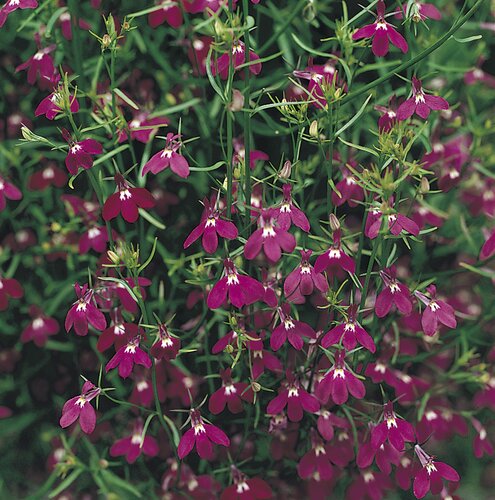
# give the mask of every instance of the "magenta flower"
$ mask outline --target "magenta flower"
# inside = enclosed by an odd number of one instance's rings
[[[398,466],[400,463],[401,452],[395,449],[389,442],[384,442],[380,447],[374,448],[371,442],[361,443],[356,459],[356,463],[359,468],[368,468],[373,462],[375,460],[378,467],[383,473],[390,474],[392,471],[392,464]]]
[[[210,254],[216,252],[218,245],[218,236],[231,240],[236,239],[238,235],[237,227],[231,222],[220,218],[221,213],[216,205],[215,200],[209,201],[206,197],[203,201],[204,207],[200,223],[189,235],[185,241],[183,246],[185,250],[193,243],[202,236],[202,244],[205,251]]]
[[[436,298],[436,289],[435,285],[431,285],[426,288],[431,298],[431,299],[419,291],[415,291],[414,295],[424,303],[425,305],[421,321],[424,333],[429,336],[433,336],[437,331],[440,323],[450,328],[456,328],[457,324],[454,309],[450,305],[443,301]]]
[[[32,340],[36,346],[43,347],[46,343],[49,336],[56,335],[59,331],[59,324],[54,318],[44,315],[41,309],[36,306],[30,306],[29,313],[33,320],[23,329],[20,339],[23,344]]]
[[[180,139],[180,135],[175,135],[172,133],[168,133],[164,150],[155,154],[144,166],[142,174],[143,176],[150,171],[155,175],[165,169],[170,167],[173,172],[183,178],[187,178],[189,175],[189,165],[185,157],[178,152],[182,145]]]
[[[35,172],[29,177],[28,184],[28,189],[38,191],[44,190],[52,185],[59,188],[64,186],[67,181],[67,175],[63,170],[57,167],[55,163],[50,163],[43,168]]]
[[[406,14],[415,22],[425,21],[427,19],[439,20],[443,17],[441,13],[434,4],[430,3],[424,3],[416,0],[410,4],[409,13],[407,8],[407,4],[402,6],[397,11],[395,17],[401,20]]]
[[[103,226],[99,226],[92,224],[81,236],[79,240],[79,254],[87,254],[91,248],[98,253],[102,253],[106,250],[108,241],[108,236],[107,229]]]
[[[69,12],[65,11],[60,15],[59,20],[61,30],[63,37],[67,40],[72,40],[73,36],[72,31],[72,18]],[[78,20],[76,19],[78,27],[85,30],[91,30],[91,25],[86,22],[85,20],[81,19]]]
[[[8,0],[4,6],[0,8],[0,28],[2,28],[6,21],[8,16],[13,12],[18,9],[34,9],[38,7],[38,3],[37,0]]]
[[[217,62],[211,61],[212,71],[213,76],[219,74],[222,79],[227,79],[229,70],[230,56],[228,52],[218,57]],[[232,53],[232,62],[234,67],[234,71],[238,69],[241,65],[245,64],[245,44],[239,40],[233,42],[231,51]],[[249,70],[252,74],[257,75],[261,72],[262,66],[261,62],[259,62],[259,58],[251,49],[249,52]],[[253,63],[253,61],[258,61]]]
[[[384,282],[384,286],[380,294],[377,296],[375,304],[375,312],[378,317],[381,318],[387,315],[394,304],[400,312],[407,316],[412,312],[412,303],[409,289],[403,284],[398,281],[397,282],[395,266],[391,268],[380,271],[380,276]]]
[[[95,329],[100,331],[105,329],[107,324],[104,314],[94,305],[94,292],[92,289],[88,289],[88,285],[86,284],[82,287],[77,283],[75,282],[74,289],[78,299],[71,307],[67,314],[65,322],[65,328],[68,333],[73,326],[77,335],[84,336],[88,334],[88,323],[92,325]]]
[[[231,465],[231,471],[234,484],[225,488],[225,489],[220,496],[220,500],[263,500],[273,498],[273,493],[269,485],[263,480],[259,478],[249,478],[233,465]]]
[[[22,297],[24,293],[22,287],[18,281],[12,278],[2,278],[0,275],[0,311],[6,310],[8,306],[9,298],[13,298],[18,299]]]
[[[149,356],[139,347],[140,341],[140,336],[138,335],[132,339],[125,345],[119,348],[115,355],[113,357],[107,364],[105,368],[107,373],[112,369],[118,367],[118,372],[120,377],[126,379],[131,373],[135,364],[141,365],[147,368],[151,368],[152,362]]]
[[[317,413],[320,408],[320,404],[314,396],[309,394],[295,378],[291,373],[287,372],[286,379],[279,389],[279,393],[275,398],[271,400],[267,407],[267,413],[270,415],[279,415],[287,406],[287,414],[290,421],[295,422],[299,422],[303,417],[303,410],[310,413]]]
[[[405,420],[398,418],[393,410],[393,403],[390,401],[384,405],[383,420],[379,424],[375,426],[371,432],[371,444],[377,450],[387,439],[396,450],[400,452],[404,451],[404,445],[405,441],[410,442],[414,442],[415,438],[415,434],[413,426]]]
[[[193,74],[205,76],[207,72],[206,71],[206,66],[207,58],[210,48],[210,47],[214,40],[210,37],[206,36],[201,36],[193,39],[188,50],[188,57],[193,68]]]
[[[413,235],[414,236],[418,236],[420,231],[418,225],[411,219],[397,212],[393,208],[393,200],[389,200],[390,207],[384,203],[381,208],[373,207],[369,211],[365,226],[365,235],[371,239],[375,239],[378,235],[382,226],[382,221],[385,217],[390,232],[395,236],[400,235],[403,231]]]
[[[348,399],[349,392],[358,399],[364,398],[365,394],[365,388],[363,382],[356,377],[346,366],[345,361],[345,350],[337,350],[335,354],[335,362],[332,367],[319,382],[316,388],[316,394],[319,399],[325,403],[329,400],[330,396],[335,404],[340,405],[344,404]]]
[[[320,273],[326,270],[330,273],[333,273],[337,270],[341,269],[351,274],[355,273],[355,261],[342,250],[341,241],[341,232],[339,228],[338,230],[334,231],[333,236],[334,243],[328,250],[317,258],[314,266],[314,270],[316,273]]]
[[[158,331],[156,340],[150,350],[150,354],[156,359],[161,359],[172,360],[176,358],[179,352],[181,345],[180,339],[170,334],[165,324],[163,323],[158,325]]]
[[[434,457],[427,455],[419,445],[415,445],[414,449],[421,463],[422,468],[416,476],[414,480],[413,491],[416,498],[419,499],[423,498],[430,489],[432,494],[437,495],[442,491],[443,487],[442,479],[456,482],[460,481],[459,474],[450,466],[444,463],[435,461]]]
[[[93,167],[93,160],[92,155],[101,154],[103,150],[102,145],[93,139],[87,139],[76,143],[72,138],[70,134],[66,129],[62,129],[62,135],[69,145],[69,150],[65,162],[68,171],[73,175],[77,174],[79,167],[86,169]]]
[[[143,436],[143,424],[142,419],[137,418],[134,424],[132,434],[128,437],[117,440],[111,447],[109,452],[111,457],[125,456],[128,463],[131,464],[135,462],[139,456],[143,453],[148,456],[153,457],[159,454],[159,447],[157,442],[153,437],[147,436]]]
[[[388,53],[389,49],[389,41],[395,46],[400,49],[403,53],[407,53],[408,49],[408,44],[404,38],[392,25],[385,21],[385,4],[383,0],[380,0],[377,5],[377,17],[374,23],[365,26],[357,30],[352,36],[353,40],[357,40],[365,38],[372,38],[372,50],[375,56],[382,57]]]
[[[133,223],[137,220],[139,215],[138,208],[149,209],[155,205],[155,201],[151,193],[144,188],[131,188],[122,175],[118,174],[114,177],[117,185],[117,192],[109,196],[106,201],[103,208],[102,215],[105,221],[111,220],[121,214],[124,219],[129,223]]]
[[[52,120],[60,113],[65,112],[66,103],[64,101],[64,97],[60,91],[54,91],[42,100],[38,105],[35,111],[35,116],[37,117],[43,115],[48,119]],[[69,95],[69,107],[71,113],[77,113],[79,110],[79,104],[75,96]]]
[[[301,263],[286,277],[284,284],[284,294],[288,301],[293,301],[300,295],[304,296],[312,294],[315,288],[324,294],[328,289],[328,282],[322,273],[316,273],[313,267],[309,262],[312,251],[310,250],[301,250]]]
[[[155,28],[162,24],[166,21],[171,27],[176,28],[180,27],[183,22],[183,18],[181,9],[178,1],[172,0],[163,0],[157,5],[161,5],[163,7],[161,9],[151,12],[148,16],[148,22],[151,27]]]
[[[245,147],[243,141],[239,138],[233,139],[234,155],[232,160],[234,165],[245,164]],[[264,151],[250,149],[249,165],[251,169],[255,169],[257,161],[265,161],[269,159],[269,155],[263,152]]]
[[[327,453],[322,439],[318,435],[316,431],[312,427],[311,432],[311,449],[303,455],[297,466],[297,470],[298,474],[301,479],[306,479],[314,477],[315,475],[322,480],[330,480],[334,475],[333,466]]]
[[[151,141],[154,136],[158,131],[160,126],[165,126],[169,124],[169,119],[161,117],[148,118],[149,114],[148,112],[139,112],[127,125],[131,139],[137,140],[145,144]],[[124,142],[128,137],[127,130],[125,129],[120,130],[118,139],[119,143]]]
[[[4,210],[6,206],[6,199],[15,200],[19,200],[22,198],[22,194],[20,190],[15,186],[0,176],[0,212]]]
[[[396,97],[394,94],[389,100],[388,107],[380,105],[376,105],[374,108],[382,113],[378,121],[378,127],[380,132],[389,132],[396,124],[398,122],[397,117],[397,108]]]
[[[287,340],[296,350],[302,350],[304,343],[302,337],[315,338],[316,335],[314,330],[306,323],[296,320],[290,316],[290,308],[287,304],[278,309],[280,319],[280,323],[272,332],[270,339],[270,346],[275,351],[279,350]]]
[[[252,376],[254,380],[258,379],[264,372],[267,369],[275,373],[282,372],[283,368],[281,362],[274,354],[267,350],[263,349],[263,345],[262,342],[248,341],[248,348],[251,352],[252,364]]]
[[[310,224],[304,212],[294,205],[291,194],[292,185],[288,183],[283,185],[283,193],[284,199],[281,205],[278,209],[277,220],[279,227],[283,230],[289,231],[292,223],[293,224],[306,232],[310,232]]]
[[[357,206],[358,202],[364,200],[364,191],[353,174],[345,167],[342,171],[343,179],[336,184],[335,188],[332,192],[332,203],[336,206],[340,206],[347,202],[350,207],[354,207]]]
[[[115,350],[119,350],[122,346],[126,345],[129,340],[136,337],[139,333],[139,328],[136,324],[124,322],[120,308],[115,308],[110,311],[111,321],[112,319],[111,325],[102,332],[98,339],[96,347],[99,352],[103,352],[110,348],[113,344]]]
[[[215,426],[204,422],[198,409],[193,408],[190,411],[191,428],[185,432],[180,440],[177,451],[180,459],[182,459],[190,453],[195,445],[200,458],[207,459],[211,459],[213,455],[213,448],[212,443],[228,447],[230,444],[230,440],[222,430]]]
[[[207,304],[210,309],[216,309],[222,306],[228,296],[230,303],[235,307],[240,308],[245,305],[249,305],[259,300],[262,300],[265,294],[265,290],[263,286],[260,282],[249,276],[239,274],[232,260],[228,258],[224,260],[224,268],[225,274],[213,287],[208,295]]]
[[[325,334],[321,341],[322,347],[327,348],[331,346],[342,342],[342,344],[347,351],[354,349],[358,343],[374,354],[376,351],[376,347],[372,338],[356,320],[357,306],[352,304],[348,309],[348,318],[345,323],[341,323]]]
[[[268,260],[274,263],[280,260],[283,251],[290,253],[294,250],[296,243],[295,237],[277,225],[277,214],[275,209],[268,209],[261,212],[258,221],[259,228],[253,232],[247,241],[244,248],[244,255],[249,260],[256,258],[262,249]]]
[[[64,428],[68,427],[78,419],[82,431],[87,434],[91,434],[94,430],[96,425],[96,413],[90,402],[93,399],[101,393],[101,389],[97,388],[91,382],[87,381],[84,384],[80,395],[70,399],[64,404],[62,411],[62,415],[59,422],[61,427]]]
[[[55,71],[53,60],[50,54],[52,52],[56,49],[56,45],[53,44],[43,49],[39,48],[38,52],[31,57],[25,62],[17,67],[16,66],[16,72],[28,69],[27,70],[27,80],[30,85],[34,84],[38,76],[45,85],[50,82],[53,82]]]
[[[243,411],[243,400],[252,404],[254,400],[254,393],[250,386],[244,382],[238,382],[234,383],[231,376],[231,367],[224,370],[220,370],[220,376],[222,380],[222,387],[213,393],[209,399],[209,410],[211,413],[216,415],[224,411],[226,405],[231,413],[236,414]]]
[[[485,453],[489,456],[494,455],[494,448],[492,444],[489,440],[487,436],[487,432],[481,423],[476,418],[472,417],[471,420],[476,433],[475,437],[473,441],[473,450],[475,457],[479,459],[482,458]]]
[[[425,94],[422,87],[421,81],[414,76],[412,79],[412,96],[401,104],[397,110],[397,118],[399,121],[403,121],[411,117],[415,113],[420,117],[424,119],[428,118],[431,110],[444,110],[449,109],[449,104],[443,97]]]
[[[317,421],[317,427],[318,431],[323,438],[328,441],[332,440],[334,436],[334,426],[340,427],[345,429],[349,427],[348,421],[345,419],[334,414],[327,410],[322,408],[319,412],[319,415]]]

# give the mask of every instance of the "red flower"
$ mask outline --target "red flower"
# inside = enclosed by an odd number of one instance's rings
[[[304,212],[294,205],[291,194],[292,185],[288,183],[283,185],[283,193],[284,199],[281,205],[278,209],[277,221],[280,229],[288,231],[293,224],[306,232],[310,232],[310,224]]]
[[[415,434],[413,426],[408,422],[397,417],[393,410],[393,403],[389,401],[384,406],[383,418],[382,422],[375,426],[371,432],[371,444],[377,450],[387,439],[396,450],[400,452],[404,451],[404,441],[413,442],[415,439]]]
[[[184,249],[188,248],[193,243],[202,236],[202,244],[205,251],[211,254],[217,250],[218,246],[218,235],[227,239],[232,240],[237,238],[238,234],[237,228],[232,222],[224,220],[220,218],[220,212],[214,200],[210,202],[206,197],[203,201],[204,207],[200,223],[188,236],[183,245]]]
[[[425,21],[427,19],[439,20],[443,17],[441,13],[434,4],[428,3],[424,3],[417,0],[408,5],[403,5],[399,10],[398,8],[396,14],[395,18],[402,19],[406,14],[415,22]],[[409,13],[407,8],[409,5]]]
[[[0,275],[0,311],[6,310],[8,306],[9,298],[13,298],[18,299],[22,297],[24,293],[22,287],[18,281],[12,278],[2,278]]]
[[[129,223],[133,223],[137,220],[139,215],[138,208],[149,209],[155,205],[155,201],[151,193],[144,188],[133,188],[126,182],[122,175],[118,174],[114,177],[117,185],[117,192],[108,197],[104,205],[102,215],[105,221],[111,220],[121,214],[124,219]]]
[[[219,56],[215,64],[213,60],[211,63],[213,76],[219,74],[222,79],[227,79],[229,70],[230,56],[228,52]],[[232,63],[235,71],[241,65],[245,64],[245,44],[239,40],[233,42],[231,50],[232,54]],[[259,58],[251,49],[249,52],[249,62],[253,64],[249,64],[249,70],[252,74],[257,75],[261,72],[262,66],[261,62],[259,62]],[[253,61],[258,61],[253,63]]]
[[[117,440],[111,447],[109,452],[112,457],[125,455],[126,461],[130,464],[134,463],[141,454],[142,453],[151,457],[158,455],[159,451],[159,447],[157,442],[153,437],[147,436],[143,436],[143,422],[139,417],[135,422],[131,436]]]
[[[252,378],[255,380],[265,372],[265,368],[273,372],[282,372],[283,369],[282,364],[278,358],[272,353],[263,349],[262,341],[248,341],[248,348],[251,352],[252,364]]]
[[[105,329],[98,339],[97,346],[96,346],[99,352],[103,352],[110,348],[113,345],[117,351],[118,350],[127,343],[129,339],[133,338],[139,334],[139,328],[136,324],[124,322],[120,308],[115,308],[111,310],[110,314],[112,321],[111,326]]]
[[[301,350],[304,344],[302,336],[303,337],[315,338],[316,335],[314,330],[306,323],[296,320],[290,316],[290,307],[288,304],[284,304],[278,311],[280,319],[280,323],[272,332],[270,339],[270,346],[275,351],[279,350],[287,340],[297,350]]]
[[[348,392],[358,399],[364,398],[365,394],[365,388],[363,382],[356,377],[345,365],[345,350],[338,350],[335,354],[335,362],[333,366],[318,383],[315,391],[318,398],[325,403],[329,400],[330,396],[335,404],[340,405],[344,404],[348,399]]]
[[[404,53],[407,53],[408,49],[408,44],[402,35],[398,33],[392,25],[385,21],[385,4],[383,0],[380,0],[377,5],[377,17],[374,23],[365,26],[357,30],[352,36],[353,40],[358,40],[364,38],[372,38],[372,50],[375,56],[380,57],[385,56],[389,50],[389,41]]]
[[[479,421],[472,416],[471,420],[476,432],[476,435],[473,441],[473,449],[475,457],[479,459],[482,458],[485,453],[489,456],[494,455],[494,448],[492,444],[487,437],[487,431]]]
[[[358,343],[373,353],[376,351],[376,347],[372,338],[356,320],[357,306],[352,304],[348,309],[348,319],[345,323],[341,323],[325,334],[321,341],[322,347],[327,348],[332,345],[338,344],[340,341],[347,351],[354,349]]]
[[[383,289],[376,299],[375,306],[375,312],[378,317],[381,318],[387,315],[394,304],[401,313],[407,316],[412,312],[412,303],[409,290],[405,285],[397,281],[395,277],[396,272],[394,267],[380,271],[380,275],[384,283]]]
[[[168,133],[164,150],[155,154],[144,166],[142,174],[143,176],[150,171],[155,175],[165,169],[170,167],[173,172],[183,178],[187,178],[189,175],[189,165],[185,157],[178,152],[182,145],[180,139],[180,135],[175,135],[172,133]]]
[[[118,367],[118,372],[120,377],[126,379],[131,373],[136,363],[150,369],[153,363],[150,358],[139,346],[140,340],[140,336],[138,335],[132,339],[125,345],[119,348],[115,355],[113,357],[107,364],[105,368],[107,373],[112,369]]]
[[[66,11],[61,14],[59,19],[61,31],[63,36],[66,40],[72,40],[73,35],[72,32],[72,19],[70,13]],[[89,30],[92,28],[87,22],[82,19],[76,20],[77,24],[80,29]]]
[[[357,206],[357,202],[364,200],[364,190],[358,183],[353,174],[345,167],[342,171],[343,179],[336,184],[334,190],[332,190],[332,203],[336,206],[340,206],[347,202],[350,207],[354,207]]]
[[[77,335],[84,336],[88,334],[88,323],[92,325],[96,330],[104,330],[106,327],[106,319],[102,312],[97,309],[93,302],[94,302],[93,296],[94,292],[92,289],[88,289],[88,285],[86,284],[82,287],[77,283],[75,283],[74,287],[78,300],[74,302],[67,314],[65,322],[66,331],[69,332],[73,326]]]
[[[163,7],[161,9],[151,12],[148,16],[148,22],[151,27],[155,28],[160,25],[165,21],[173,28],[177,28],[182,25],[183,19],[182,12],[178,1],[170,0],[163,0],[157,5],[161,5]]]
[[[74,175],[77,174],[79,167],[86,169],[93,167],[93,160],[92,155],[101,154],[103,150],[102,145],[95,140],[91,139],[87,139],[79,142],[74,142],[70,134],[66,129],[62,129],[62,135],[69,145],[69,150],[65,162],[67,168],[70,173]]]
[[[263,480],[259,478],[249,478],[233,465],[231,465],[232,476],[234,484],[226,488],[222,493],[219,500],[261,500],[273,498],[273,493],[269,485]]]
[[[322,439],[318,435],[314,429],[311,429],[311,449],[305,454],[301,458],[297,466],[297,471],[300,478],[305,479],[311,478],[316,474],[320,480],[330,480],[334,475],[333,466],[327,453]]]
[[[7,19],[8,15],[18,9],[34,9],[38,7],[38,3],[37,0],[8,0],[4,6],[0,10],[0,29],[4,25]]]
[[[228,368],[220,371],[220,376],[222,380],[222,387],[213,393],[209,399],[209,411],[216,415],[224,411],[226,405],[230,412],[234,414],[242,412],[243,408],[242,400],[253,404],[254,398],[254,393],[248,384],[243,382],[233,383],[231,375],[231,368]]]
[[[90,401],[99,395],[101,391],[100,389],[95,387],[91,382],[87,381],[84,384],[80,395],[70,399],[64,405],[62,411],[62,415],[60,419],[60,425],[62,428],[66,428],[79,419],[79,424],[83,432],[90,435],[94,430],[96,423],[96,413],[93,407],[91,406]]]
[[[444,463],[435,461],[434,458],[425,453],[423,449],[419,445],[415,445],[415,451],[421,463],[422,468],[416,476],[414,480],[413,491],[416,498],[420,499],[424,497],[429,490],[435,495],[441,493],[443,486],[442,479],[457,482],[461,480],[457,472],[450,466]]]
[[[245,305],[249,305],[259,300],[263,299],[265,292],[263,285],[258,281],[251,277],[238,274],[236,267],[230,258],[224,259],[225,276],[220,279],[213,287],[209,293],[207,300],[207,304],[210,309],[216,309],[222,306],[228,296],[230,303],[235,307],[240,308]]]
[[[230,440],[222,430],[215,426],[204,422],[198,409],[193,408],[190,412],[191,429],[185,432],[180,441],[178,447],[178,455],[181,460],[190,453],[195,445],[199,456],[204,459],[211,459],[213,455],[213,450],[212,443],[218,444],[226,447],[230,446]]]
[[[52,52],[56,49],[56,45],[54,44],[42,49],[40,48],[36,54],[28,59],[27,61],[15,68],[16,72],[27,69],[28,70],[27,77],[28,83],[32,86],[35,82],[38,75],[45,86],[48,83],[53,82],[55,71],[53,60],[50,54]],[[1,15],[0,17],[0,23],[1,21]]]
[[[371,239],[378,237],[382,224],[382,220],[384,217],[388,225],[388,229],[395,236],[401,235],[402,231],[410,233],[414,236],[418,236],[419,232],[419,227],[413,220],[397,212],[393,208],[393,204],[391,200],[389,208],[387,204],[385,204],[380,208],[375,207],[371,209],[366,220],[365,229],[365,235]]]
[[[18,200],[22,198],[22,194],[20,190],[15,186],[0,176],[0,211],[4,210],[6,206],[6,198],[12,200]]]
[[[43,347],[46,343],[49,336],[56,335],[59,330],[59,324],[54,318],[44,315],[41,309],[35,306],[30,306],[29,311],[30,316],[33,318],[29,325],[25,327],[21,335],[21,342],[25,343],[30,341],[34,342],[36,346]]]
[[[443,301],[436,298],[436,287],[433,285],[429,285],[427,290],[431,297],[431,299],[429,298],[419,291],[415,291],[414,295],[420,299],[425,305],[421,321],[424,333],[429,336],[433,336],[437,331],[440,323],[450,328],[456,328],[457,324],[453,307]]]
[[[45,115],[47,119],[52,120],[60,113],[65,112],[66,104],[64,101],[64,97],[60,91],[54,91],[39,103],[35,111],[35,117]],[[79,104],[75,97],[69,94],[69,108],[71,113],[77,113],[79,110]]]
[[[341,230],[339,229],[333,232],[333,237],[334,243],[328,250],[317,258],[314,266],[314,270],[317,274],[327,270],[330,274],[340,269],[344,270],[351,274],[355,273],[355,261],[342,250],[341,241]]]
[[[172,360],[176,358],[179,352],[181,345],[180,339],[171,335],[168,331],[167,326],[163,323],[158,325],[158,332],[156,341],[151,348],[150,353],[155,359],[161,359]]]
[[[429,115],[431,110],[444,110],[449,109],[449,104],[443,97],[425,94],[422,87],[421,81],[414,76],[412,79],[412,97],[402,103],[397,110],[397,120],[402,121],[408,119],[415,113],[421,118],[426,119]]]
[[[233,139],[234,155],[232,160],[234,165],[245,164],[245,148],[243,143],[240,138]],[[249,164],[250,168],[254,169],[257,161],[264,161],[269,159],[269,156],[265,153],[259,150],[255,150],[251,149],[250,151]]]
[[[278,391],[279,393],[275,398],[271,400],[267,407],[267,413],[270,415],[276,415],[282,412],[286,406],[289,420],[293,422],[299,422],[303,417],[303,410],[312,413],[317,413],[320,408],[320,404],[316,398],[308,393],[295,378],[291,373],[287,373],[287,378],[282,384]]]
[[[28,189],[32,190],[41,191],[52,185],[59,188],[65,186],[67,179],[66,173],[61,169],[57,167],[55,163],[51,162],[41,169],[35,172],[29,177],[28,184]]]
[[[134,139],[146,144],[152,139],[159,129],[160,126],[169,125],[169,119],[160,117],[152,118],[148,118],[149,113],[145,112],[139,112],[128,124],[128,131],[129,129],[131,139]],[[119,143],[124,142],[128,136],[126,129],[119,130],[119,137],[118,139]]]

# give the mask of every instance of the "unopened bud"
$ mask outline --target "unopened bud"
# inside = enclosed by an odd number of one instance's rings
[[[234,347],[231,345],[229,344],[225,347],[224,352],[228,354],[232,354],[234,350]]]
[[[108,467],[109,464],[108,461],[104,459],[100,459],[99,462],[100,467],[103,469],[109,468]]]
[[[317,120],[313,120],[310,126],[309,133],[310,136],[316,138],[318,137],[318,124]]]
[[[113,264],[118,265],[120,261],[120,258],[118,254],[111,250],[107,250],[107,255],[109,259]]]
[[[234,112],[237,112],[242,110],[245,101],[244,96],[239,90],[235,89],[234,88],[232,95],[232,100],[230,104],[229,105],[229,109]]]
[[[130,29],[130,23],[128,21],[124,21],[122,25],[122,28],[121,29],[123,32],[131,30]]]
[[[429,192],[430,190],[430,185],[428,180],[426,177],[422,177],[421,179],[419,192],[422,194],[425,194]]]
[[[261,385],[257,382],[252,382],[251,385],[252,390],[256,393],[261,391]]]
[[[284,179],[289,179],[291,175],[292,164],[290,160],[286,160],[282,168],[279,173],[279,178]]]
[[[111,44],[111,38],[108,34],[104,34],[102,38],[101,46],[102,50],[108,49]]]
[[[339,230],[341,227],[339,219],[337,218],[335,214],[331,213],[329,216],[329,221],[330,227],[333,232]]]
[[[229,321],[230,325],[234,330],[238,325],[238,324],[237,320],[235,316],[230,316]]]

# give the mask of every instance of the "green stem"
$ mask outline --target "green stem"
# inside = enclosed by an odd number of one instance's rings
[[[244,194],[246,209],[246,237],[249,237],[249,229],[251,220],[249,207],[251,204],[251,178],[250,159],[251,137],[251,126],[250,121],[251,117],[249,112],[244,112],[244,147],[245,151],[244,162]],[[249,109],[250,107],[250,73],[248,65],[245,69],[244,90],[245,107]],[[244,32],[245,48],[245,62],[249,63],[250,41],[249,28]],[[248,8],[249,8],[248,0],[243,0],[244,23],[247,27]]]

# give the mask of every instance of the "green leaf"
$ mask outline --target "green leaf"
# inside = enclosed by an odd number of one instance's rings
[[[133,486],[126,480],[121,478],[109,470],[104,468],[101,472],[102,478],[109,484],[117,488],[125,491],[132,494],[137,498],[141,498],[142,494]]]
[[[113,91],[125,102],[135,110],[139,110],[140,109],[138,105],[133,101],[123,92],[119,89],[114,87]]]
[[[367,152],[372,155],[379,158],[379,154],[375,151],[369,148],[362,146],[346,141],[340,137],[338,137],[339,140],[346,145],[353,148],[363,151]]]
[[[372,94],[370,94],[356,114],[349,120],[347,121],[345,125],[340,128],[335,134],[335,137],[337,137],[354,123],[364,112],[369,102],[372,97]]]
[[[68,488],[71,484],[75,482],[76,479],[85,471],[81,468],[75,470],[64,480],[54,489],[51,492],[47,498],[54,498]]]

